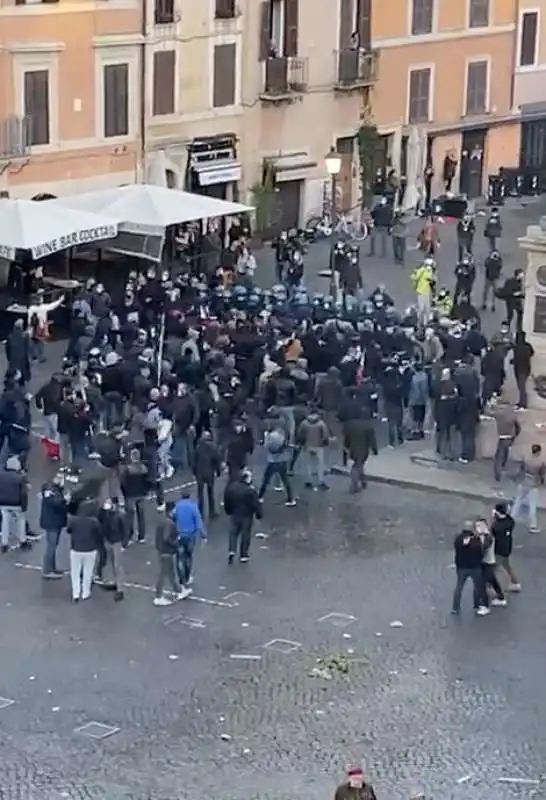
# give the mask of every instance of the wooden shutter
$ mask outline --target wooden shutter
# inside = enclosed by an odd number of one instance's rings
[[[236,90],[236,44],[226,44],[214,46],[213,102],[215,108],[231,106],[235,104]]]
[[[538,28],[538,12],[523,12],[521,24],[520,41],[520,51],[519,66],[534,66],[536,59],[536,47]]]
[[[284,35],[284,51],[283,55],[289,57],[294,57],[298,55],[298,30],[299,4],[298,0],[285,0]]]
[[[371,50],[371,0],[358,0],[357,13],[357,28],[359,36],[359,42],[361,47],[367,50]]]
[[[104,134],[105,138],[128,135],[129,129],[128,64],[116,64],[104,66]]]
[[[153,115],[156,116],[173,114],[175,111],[175,67],[176,55],[174,50],[154,51],[153,64]]]
[[[265,61],[269,56],[271,32],[271,5],[269,0],[266,0],[260,4],[260,18],[259,41],[259,61]]]
[[[232,19],[235,15],[235,0],[215,0],[215,17],[218,19]]]
[[[24,98],[25,116],[30,117],[30,145],[46,145],[50,143],[49,84],[49,70],[44,70],[24,72]]]
[[[339,49],[342,50],[351,46],[351,36],[354,31],[354,4],[355,0],[341,0],[340,6],[339,35]]]

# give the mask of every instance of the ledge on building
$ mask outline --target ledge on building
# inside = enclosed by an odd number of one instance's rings
[[[265,60],[265,77],[263,90],[260,94],[260,100],[265,103],[277,104],[294,102],[307,92],[307,59],[296,57],[284,57],[271,57]]]
[[[378,51],[366,51],[361,48],[345,48],[335,52],[335,71],[336,77],[333,89],[337,92],[346,93],[368,88],[376,83],[378,76],[378,65],[379,55]]]

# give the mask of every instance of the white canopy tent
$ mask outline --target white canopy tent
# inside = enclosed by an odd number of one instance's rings
[[[160,186],[144,184],[134,184],[110,189],[93,191],[50,201],[53,206],[105,214],[119,221],[119,231],[152,236],[163,236],[167,226],[203,219],[235,215],[250,211],[250,207],[240,204]]]
[[[29,200],[0,198],[0,257],[13,261],[17,249],[30,250],[33,258],[37,259],[69,248],[73,246],[110,239],[117,235],[118,227],[116,219],[102,213],[58,207],[51,201],[40,202]]]

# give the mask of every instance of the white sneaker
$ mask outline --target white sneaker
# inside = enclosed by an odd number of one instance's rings
[[[194,592],[191,588],[183,587],[181,592],[179,596],[178,596],[180,600],[186,599],[188,597]]]
[[[193,585],[194,581],[194,577],[195,576],[191,575],[188,581],[188,586],[189,586]]]
[[[521,590],[521,585],[520,583],[516,583],[514,584],[510,584],[508,587],[508,591],[515,593],[520,592]]]
[[[503,607],[507,606],[507,602],[506,599],[503,599],[496,597],[491,599],[491,606],[498,607]]]
[[[173,603],[172,602],[171,600],[164,596],[160,597],[158,597],[154,598],[153,602],[154,606],[169,606]]]
[[[484,606],[480,606],[476,611],[476,615],[481,616],[485,616],[489,614],[490,614],[490,609]]]

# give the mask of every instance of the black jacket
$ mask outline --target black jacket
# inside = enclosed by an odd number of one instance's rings
[[[20,509],[26,512],[28,508],[28,484],[25,476],[17,472],[5,470],[0,470],[0,506],[6,506]]]
[[[121,470],[120,481],[123,494],[126,499],[137,499],[146,497],[148,489],[148,468],[141,462],[137,462],[126,466]]]
[[[495,542],[495,555],[506,558],[511,555],[513,546],[513,532],[515,525],[514,519],[508,514],[501,516],[495,515],[491,528],[491,532]]]
[[[262,505],[255,488],[241,480],[236,480],[229,483],[226,488],[224,494],[224,509],[227,515],[238,518],[262,518]]]
[[[67,505],[63,491],[61,487],[52,482],[46,482],[43,486],[41,492],[41,503],[39,525],[44,530],[60,530],[66,526],[67,522]]]
[[[100,527],[100,532],[105,541],[111,544],[121,543],[125,537],[125,527],[123,515],[116,509],[107,509],[101,508],[98,513],[98,520]]]
[[[214,477],[220,475],[221,465],[221,460],[218,449],[212,441],[200,440],[197,444],[194,455],[193,471],[195,476],[198,481],[212,481]]]
[[[77,552],[92,552],[97,550],[100,544],[101,538],[101,532],[99,523],[97,517],[92,515],[83,515],[78,514],[69,517],[67,529],[71,539],[71,549]]]
[[[35,397],[35,403],[37,408],[43,411],[46,416],[57,413],[62,396],[62,388],[60,382],[55,378],[51,378],[38,392]]]
[[[455,559],[455,565],[457,569],[481,569],[483,554],[483,545],[480,536],[467,531],[462,531],[455,539],[454,543]]]

